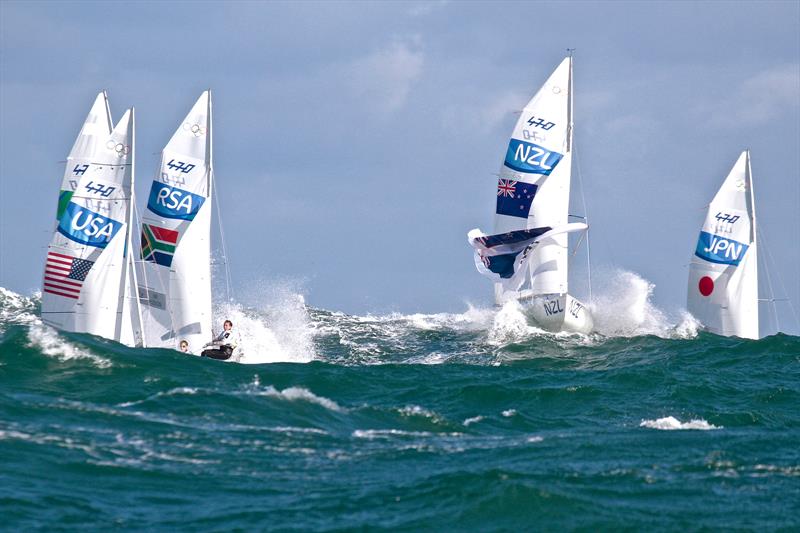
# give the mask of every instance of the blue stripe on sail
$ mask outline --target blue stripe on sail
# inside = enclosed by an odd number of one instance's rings
[[[99,248],[105,248],[124,224],[94,212],[71,201],[66,207],[57,227],[58,232],[70,239],[78,243]]]
[[[562,154],[548,150],[538,145],[520,140],[511,138],[509,144],[506,156],[504,163],[507,167],[518,172],[527,173],[549,175],[563,157]]]
[[[701,231],[697,244],[695,255],[707,261],[714,263],[738,266],[745,254],[749,246],[743,243],[716,235]]]
[[[153,212],[165,218],[188,220],[192,221],[204,202],[205,197],[191,193],[179,188],[170,186],[166,184],[154,181],[152,184],[148,202],[148,209]]]

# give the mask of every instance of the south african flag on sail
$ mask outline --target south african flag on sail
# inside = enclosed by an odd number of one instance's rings
[[[159,227],[147,224],[142,224],[142,231],[141,241],[142,249],[142,259],[156,263],[167,267],[171,266],[172,261],[179,237],[179,231]]]

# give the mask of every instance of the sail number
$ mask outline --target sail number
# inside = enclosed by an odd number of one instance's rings
[[[167,165],[168,168],[172,170],[179,171],[185,174],[191,172],[192,169],[194,169],[196,165],[179,161],[172,159]]]
[[[81,165],[76,165],[74,169],[73,170],[73,174],[77,176],[81,176],[88,170],[89,166],[88,164],[85,164]]]
[[[740,215],[731,215],[727,213],[718,212],[715,217],[715,219],[721,222],[725,222],[731,224],[733,224],[740,219]]]
[[[547,131],[554,127],[556,123],[550,122],[545,122],[544,119],[535,117],[536,116],[532,116],[528,119],[527,124],[533,127],[539,127]]]
[[[88,193],[95,193],[107,199],[112,193],[117,188],[113,186],[104,186],[100,183],[95,184],[93,181],[90,181],[84,185],[84,187]]]

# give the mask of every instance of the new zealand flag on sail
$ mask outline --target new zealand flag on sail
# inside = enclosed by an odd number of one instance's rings
[[[515,274],[515,263],[521,252],[512,253],[493,256],[481,256],[481,260],[486,268],[487,269],[492,272],[499,275],[502,279],[509,279]]]
[[[531,207],[532,201],[539,186],[533,184],[501,178],[498,183],[496,214],[512,216],[522,218],[528,218]]]

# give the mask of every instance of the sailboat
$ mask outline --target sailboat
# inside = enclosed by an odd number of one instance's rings
[[[101,92],[96,98],[68,158],[60,194],[57,215],[58,222],[47,251],[42,289],[41,317],[44,323],[66,331],[89,333],[132,345],[141,344],[141,325],[138,321],[138,302],[132,292],[136,285],[131,250],[132,206],[134,202],[134,110],[129,108],[113,130],[106,92]]]
[[[560,64],[524,108],[513,130],[499,174],[494,230],[491,236],[476,229],[468,233],[468,240],[475,250],[475,263],[478,270],[495,281],[495,306],[515,299],[524,304],[527,313],[537,325],[547,330],[587,333],[593,329],[593,319],[587,306],[568,293],[568,233],[587,230],[588,226],[581,222],[568,223],[572,154],[573,119],[572,58],[570,54]]]
[[[687,309],[711,332],[721,335],[755,339],[759,338],[758,280],[755,204],[749,151],[745,150],[741,154],[720,188],[709,205],[690,266],[687,293]]]
[[[203,344],[211,340],[212,334],[211,324],[212,314],[210,250],[211,199],[214,180],[212,162],[212,108],[210,91],[204,91],[177,129],[163,150],[159,169],[152,182],[146,210],[142,222],[138,296],[141,302],[146,342],[148,346],[178,349],[181,340],[188,340],[190,352],[198,354]]]

